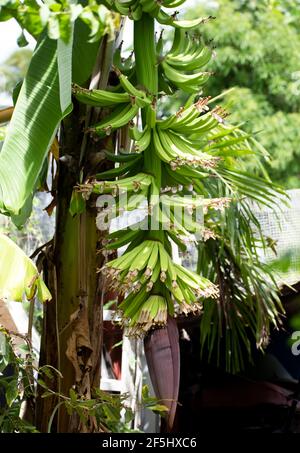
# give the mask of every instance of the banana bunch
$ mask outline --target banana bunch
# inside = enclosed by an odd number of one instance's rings
[[[165,62],[174,68],[184,71],[191,71],[199,69],[208,64],[212,56],[212,49],[207,46],[203,45],[200,37],[188,35],[186,31],[182,29],[175,29],[172,46],[165,58]]]
[[[195,93],[199,92],[199,88],[207,82],[211,74],[210,72],[203,72],[202,68],[209,63],[212,56],[212,50],[208,46],[204,46],[200,38],[188,35],[184,29],[176,28],[174,34],[173,43],[171,49],[165,57],[160,58],[160,61],[164,78],[174,87],[189,93]],[[161,53],[161,45],[158,40],[157,47],[157,52]]]
[[[101,136],[108,135],[114,130],[126,125],[129,124],[138,113],[140,109],[151,105],[153,101],[143,90],[139,90],[132,84],[127,76],[119,71],[118,68],[114,68],[119,78],[120,84],[124,91],[123,93],[106,90],[90,90],[74,85],[72,89],[75,97],[82,103],[100,108],[107,107],[111,107],[112,109],[111,113],[103,118],[100,122],[90,127],[88,131],[90,132],[94,132]]]
[[[106,2],[109,6],[109,7],[122,15],[127,16],[131,19],[136,21],[140,20],[143,13],[148,13],[156,17],[158,21],[162,21],[162,23],[167,23],[171,26],[173,22],[193,22],[191,21],[175,21],[174,15],[170,16],[165,13],[161,10],[161,7],[167,8],[175,8],[183,4],[187,0],[120,0],[106,0]]]
[[[96,194],[103,194],[110,193],[115,196],[120,195],[125,192],[130,195],[136,193],[147,191],[153,183],[153,176],[145,173],[137,173],[139,174],[114,181],[102,181],[100,182],[96,180],[82,185],[78,187],[83,191],[86,189],[91,190]],[[98,175],[102,176],[103,174]]]
[[[119,307],[124,321],[132,335],[146,334],[152,328],[165,326],[168,315],[195,313],[201,311],[203,298],[218,298],[218,289],[212,282],[172,262],[172,241],[184,250],[183,238],[207,240],[216,238],[214,227],[215,216],[209,211],[226,208],[230,202],[230,198],[207,198],[206,179],[221,177],[226,183],[229,172],[225,167],[233,155],[243,155],[251,152],[251,138],[226,121],[227,112],[220,107],[208,108],[213,99],[199,96],[199,90],[211,74],[202,70],[210,59],[213,52],[196,37],[188,35],[185,30],[205,21],[201,18],[194,21],[177,21],[176,15],[170,16],[162,9],[181,4],[184,0],[107,0],[114,9],[134,20],[134,67],[130,56],[128,61],[122,61],[120,47],[115,55],[114,68],[120,82],[116,90],[86,90],[77,86],[73,87],[74,96],[80,101],[92,106],[112,109],[91,130],[102,136],[127,124],[131,141],[127,149],[116,154],[105,151],[106,157],[117,164],[114,168],[96,175],[78,188],[84,198],[88,198],[91,194],[112,194],[115,198],[115,216],[141,207],[146,200],[143,220],[130,227],[110,233],[104,242],[102,252],[106,255],[121,247],[126,247],[124,254],[106,264],[102,269],[110,288],[125,297]],[[157,117],[159,90],[170,93],[178,89],[192,94],[186,104],[175,113],[161,119]],[[172,47],[165,56],[162,33],[156,43],[154,18],[161,23],[172,25],[175,29]]]
[[[150,328],[165,325],[167,317],[167,312],[174,314],[195,312],[199,312],[202,308],[201,299],[209,297],[218,298],[218,288],[208,280],[174,263],[161,242],[156,240],[144,240],[143,242],[126,252],[121,256],[107,263],[103,269],[110,289],[120,291],[127,296],[119,307],[122,313],[122,318],[130,330],[130,335],[144,335]],[[125,234],[129,242],[132,238],[136,239],[141,232],[128,230]],[[163,283],[166,290],[164,295],[156,294],[156,288],[159,289],[159,283]],[[124,233],[120,239],[124,242]]]
[[[163,129],[157,128],[153,129],[153,141],[155,150],[160,159],[170,165],[171,169],[175,170],[184,165],[196,166],[194,167],[200,166],[205,169],[213,168],[219,163],[220,158],[216,156],[211,156],[210,154],[202,152],[194,147],[192,142],[182,136],[173,132],[169,129]]]
[[[157,20],[160,24],[172,26],[177,27],[175,28],[189,29],[193,28],[207,21],[211,16],[207,18],[198,17],[198,19],[190,20],[177,20],[177,12],[170,14],[163,10],[162,7],[168,9],[176,8],[184,3],[187,0],[106,0],[107,6],[115,11],[124,16],[128,16],[131,20],[138,21],[141,19],[143,14],[146,13],[150,15]]]
[[[151,140],[152,134],[151,129],[147,124],[143,130],[139,130],[135,124],[131,124],[129,128],[129,134],[131,138],[134,142],[134,152],[135,152],[139,153],[144,151],[149,147]]]

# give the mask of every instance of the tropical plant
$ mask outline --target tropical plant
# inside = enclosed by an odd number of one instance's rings
[[[16,347],[14,339],[17,334],[0,328],[0,433],[19,432],[34,433],[38,432],[35,426],[20,416],[21,405],[28,404],[32,406],[38,385],[44,390],[43,397],[46,398],[53,395],[53,391],[44,382],[45,377],[51,380],[60,372],[49,366],[37,368],[36,359],[32,351],[30,339],[25,336],[21,336],[21,343]],[[132,432],[130,425],[133,415],[132,410],[126,406],[127,395],[118,395],[110,394],[99,389],[95,389],[93,395],[88,399],[78,395],[71,388],[69,396],[57,395],[61,400],[54,410],[48,422],[47,432],[51,432],[51,427],[59,406],[63,405],[71,416],[75,414],[79,415],[82,432],[88,430],[88,422],[92,418],[95,430],[105,432]],[[164,407],[158,404],[156,398],[149,396],[149,389],[145,385],[143,393],[143,402],[149,410],[156,411],[163,413]]]
[[[274,281],[266,279],[262,289],[255,278],[260,263],[257,258],[255,270],[250,267],[252,254],[256,254],[257,238],[249,225],[258,226],[245,199],[272,207],[284,192],[268,180],[259,161],[268,155],[251,135],[227,121],[227,112],[208,96],[203,97],[202,88],[212,74],[204,70],[214,51],[195,30],[211,18],[182,20],[167,10],[183,4],[185,0],[113,0],[105,0],[106,9],[93,1],[86,5],[61,2],[46,4],[5,2],[0,12],[0,18],[15,17],[23,27],[37,37],[38,42],[17,100],[13,116],[0,155],[0,208],[7,215],[20,215],[35,192],[38,180],[46,176],[45,167],[52,167],[52,192],[56,206],[56,231],[53,243],[44,248],[40,260],[54,302],[45,304],[40,365],[52,365],[65,377],[45,384],[54,392],[46,399],[38,399],[37,412],[38,428],[44,432],[55,407],[59,409],[52,426],[55,431],[77,430],[81,422],[75,417],[71,418],[58,398],[68,397],[74,385],[79,396],[91,394],[91,389],[99,386],[101,339],[101,307],[105,297],[103,286],[109,291],[109,296],[121,299],[118,308],[123,324],[133,336],[145,335],[146,352],[159,398],[169,410],[167,420],[169,430],[173,424],[178,393],[179,361],[178,333],[173,317],[195,313],[202,315],[204,343],[209,332],[209,343],[214,345],[223,334],[227,343],[226,359],[230,369],[237,370],[241,367],[240,340],[247,346],[250,335],[266,338],[270,323],[277,324],[280,309]],[[172,243],[184,250],[186,239],[198,243],[206,252],[216,240],[222,251],[211,261],[214,272],[209,278],[172,261]],[[121,47],[113,43],[120,24],[120,14],[133,20],[133,56],[123,59]],[[131,227],[122,228],[108,234],[105,219],[135,210],[146,201],[145,216]],[[166,113],[164,99],[174,93],[185,93],[186,102],[179,110]],[[240,298],[228,301],[224,288],[230,275],[232,283],[249,303],[243,304]],[[170,49],[162,34],[156,38],[155,23],[171,26],[173,33]],[[242,261],[246,253],[248,262],[239,267],[237,282],[232,277],[234,259]],[[247,173],[243,163],[251,160],[258,165],[257,176]],[[49,160],[47,156],[56,133],[59,141],[59,154],[53,149]],[[228,303],[232,309],[230,323],[223,329],[223,316],[227,321]],[[115,250],[127,246],[122,256],[116,257]],[[217,310],[221,315],[217,324],[211,314]],[[166,390],[162,378],[170,384]],[[244,234],[237,234],[243,224]],[[250,327],[240,330],[241,323]]]

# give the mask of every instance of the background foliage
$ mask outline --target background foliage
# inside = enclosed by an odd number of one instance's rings
[[[189,16],[195,16],[211,14],[217,17],[200,30],[206,40],[213,38],[217,56],[210,65],[215,72],[215,77],[211,77],[204,91],[213,96],[231,87],[236,87],[226,98],[227,105],[232,113],[231,122],[246,122],[242,128],[249,132],[259,132],[258,138],[271,155],[271,162],[267,167],[272,180],[281,184],[286,188],[299,188],[300,154],[299,142],[300,138],[300,63],[299,59],[300,35],[297,19],[300,15],[299,1],[271,0],[250,1],[238,0],[219,0],[215,2],[205,2],[189,11]]]

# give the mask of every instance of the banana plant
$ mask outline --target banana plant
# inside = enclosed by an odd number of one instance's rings
[[[77,201],[72,198],[72,188],[80,179],[86,157],[91,149],[90,143],[83,145],[83,136],[80,132],[86,109],[80,109],[77,104],[74,112],[71,100],[71,82],[89,86],[93,73],[100,84],[106,86],[109,68],[105,69],[113,48],[114,35],[119,26],[120,16],[93,2],[61,2],[9,1],[3,0],[0,7],[0,21],[15,18],[20,26],[38,41],[21,89],[15,91],[13,113],[0,154],[0,212],[11,216],[13,221],[23,225],[30,213],[28,205],[37,189],[46,189],[45,181],[48,169],[52,168],[52,189],[53,201],[47,209],[50,214],[56,206],[56,230],[54,240],[37,249],[39,266],[52,296],[52,301],[43,305],[44,319],[41,342],[40,366],[49,365],[60,370],[64,378],[45,379],[51,389],[68,398],[70,389],[75,387],[79,395],[87,388],[80,390],[84,376],[89,375],[90,389],[99,387],[100,375],[99,358],[101,354],[101,286],[96,269],[98,235],[96,230],[95,215],[90,211],[75,216],[73,211]],[[41,431],[47,431],[47,424],[60,399],[56,397],[43,398],[43,390],[40,386],[37,390],[35,410],[37,428]],[[81,382],[76,381],[75,370],[80,359],[73,342],[74,320],[78,316],[77,325],[83,325],[86,341],[84,346],[88,357],[93,353],[88,366],[82,374]],[[80,422],[73,417],[73,429],[70,425],[70,417],[60,404],[52,429],[61,432],[78,429]],[[3,294],[8,295],[13,280],[3,282]],[[6,269],[4,258],[1,254],[1,270]],[[7,114],[0,118],[6,122]],[[95,314],[88,319],[88,312]],[[73,346],[74,354],[69,353]],[[8,274],[3,272],[3,279]],[[24,284],[29,284],[26,278]]]
[[[29,17],[44,18],[36,30],[32,29],[33,21],[24,21],[24,5],[14,0],[12,8],[2,6],[0,18],[12,14],[22,26],[37,36],[38,45],[15,107],[10,130],[0,154],[0,207],[5,214],[18,215],[33,192],[57,129],[60,147],[56,162],[59,170],[53,179],[52,191],[57,208],[55,239],[43,252],[44,272],[55,303],[45,305],[41,361],[60,369],[65,379],[55,383],[55,390],[67,396],[73,385],[83,397],[99,384],[101,309],[99,289],[105,281],[107,293],[119,295],[118,311],[129,335],[143,337],[153,385],[158,396],[168,408],[167,429],[171,430],[175,415],[179,384],[179,357],[178,334],[174,317],[198,314],[204,321],[203,340],[214,344],[225,331],[211,327],[211,312],[225,313],[223,279],[205,270],[206,262],[196,272],[172,261],[173,243],[183,251],[186,241],[198,242],[205,251],[211,243],[216,243],[214,266],[222,270],[218,249],[223,250],[223,228],[239,228],[220,214],[228,211],[239,217],[239,209],[231,210],[245,199],[272,207],[285,194],[269,180],[259,161],[268,158],[266,151],[238,125],[229,124],[227,112],[208,96],[203,95],[205,84],[212,75],[205,67],[213,55],[212,47],[204,43],[197,29],[213,18],[200,18],[190,21],[179,19],[177,13],[167,11],[184,4],[184,0],[111,0],[75,4],[66,2],[42,7],[32,1],[25,5]],[[134,225],[101,236],[96,229],[96,199],[102,195],[114,198],[116,216],[135,210],[146,200],[145,218]],[[276,325],[281,308],[274,294],[275,283],[270,283],[272,291],[265,291],[266,302],[242,306],[252,323],[259,322],[260,328],[268,327],[267,320]],[[120,15],[133,20],[133,54],[123,59],[121,44],[116,48],[107,29],[118,28]],[[58,409],[57,431],[77,429],[75,421]],[[165,112],[164,100],[173,95],[186,99],[178,112]],[[52,399],[39,404],[37,420],[55,408],[58,402]],[[172,43],[169,47],[163,34],[157,35],[155,29],[158,24],[172,28]],[[248,175],[243,168],[244,159],[256,159],[258,170],[257,175]],[[84,342],[77,349],[70,347],[79,328],[85,331]],[[57,32],[67,14],[69,26],[67,34]],[[105,5],[109,12],[104,21],[98,4]],[[238,330],[232,340],[235,345],[245,333]],[[127,249],[120,257],[114,252],[125,245]],[[235,313],[240,318],[244,313],[239,306]],[[248,294],[253,290],[251,282],[245,287]],[[247,222],[256,220],[246,213]],[[96,248],[104,252],[102,258]]]

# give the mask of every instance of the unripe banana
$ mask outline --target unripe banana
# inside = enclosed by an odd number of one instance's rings
[[[146,278],[150,278],[156,265],[158,258],[158,251],[159,253],[158,243],[154,243],[151,255],[150,256],[148,261],[147,266],[145,273]]]
[[[128,124],[138,113],[139,107],[136,105],[127,104],[127,105],[117,108],[109,115],[97,124],[91,127],[89,131],[95,131],[100,135],[104,133],[109,135],[113,129],[117,129],[123,126]]]
[[[123,5],[122,2],[118,1],[119,0],[114,0],[114,6],[117,11],[118,12],[122,15],[126,16],[129,15],[129,7]]]
[[[146,122],[149,128],[150,129],[154,128],[156,123],[156,108],[151,104],[148,108],[147,106],[146,115]]]
[[[106,245],[106,249],[111,250],[117,249],[125,245],[130,242],[135,238],[139,236],[141,236],[140,231],[136,231],[130,230],[125,234],[123,232],[122,237],[119,238],[121,239],[118,239]]]
[[[199,25],[207,22],[210,20],[215,19],[215,17],[213,16],[210,16],[206,17],[200,17],[196,19],[192,20],[173,20],[172,25],[178,28],[186,29],[190,29],[194,28]]]
[[[140,5],[141,3],[142,9],[143,11],[149,13],[153,13],[157,11],[158,11],[159,6],[157,2],[154,0],[140,0]]]
[[[199,51],[198,51],[193,54],[189,54],[185,57],[179,58],[181,57],[172,58],[169,54],[166,58],[167,63],[175,69],[177,70],[190,71],[198,70],[204,66],[207,65],[211,58],[212,52],[208,47],[205,47]]]
[[[132,271],[136,270],[140,271],[144,269],[146,266],[149,258],[152,252],[154,245],[154,241],[145,241],[143,250],[139,254],[133,262],[132,262],[129,270]]]
[[[166,77],[178,86],[185,87],[192,87],[197,86],[197,91],[199,91],[199,86],[205,84],[211,74],[210,72],[199,72],[195,74],[188,75],[184,74],[180,71],[173,68],[165,61],[163,61],[162,64]]]
[[[168,270],[170,258],[164,247],[160,242],[159,245],[159,251],[160,261],[161,271],[166,273]]]
[[[82,103],[98,107],[106,107],[113,106],[117,104],[128,103],[130,102],[130,97],[128,93],[118,93],[112,92],[105,90],[90,90],[82,88],[77,85],[73,85],[72,90],[75,97]]]
[[[151,138],[151,131],[149,127],[147,126],[146,126],[142,134],[138,140],[136,140],[136,142],[134,146],[134,150],[138,152],[142,152],[147,149],[150,144]]]
[[[209,100],[208,96],[207,98],[201,99],[197,102],[186,108],[181,108],[176,114],[172,115],[168,118],[166,120],[162,120],[157,123],[158,128],[163,129],[171,129],[175,131],[186,131],[185,126],[189,127],[190,124],[199,117],[200,113],[206,109],[206,104]]]
[[[137,169],[142,167],[142,163],[141,159],[137,158],[137,159],[129,161],[129,162],[109,170],[96,174],[96,179],[99,180],[103,180],[110,179],[122,176],[127,174],[130,170],[134,169],[138,170]]]
[[[104,150],[105,156],[106,156],[108,160],[119,163],[125,163],[135,161],[141,159],[141,154],[137,153],[124,153],[114,154],[107,150]]]
[[[137,2],[133,7],[130,7],[129,11],[129,15],[130,19],[135,20],[137,20],[136,21],[141,19],[143,12],[142,6]]]
[[[130,81],[128,77],[123,74],[115,68],[115,70],[118,76],[121,85],[126,92],[132,96],[135,97],[145,100],[145,102],[151,103],[152,102],[149,98],[147,102],[147,97],[145,92],[136,88],[135,87]]]
[[[187,1],[185,0],[164,0],[163,3],[162,3],[165,8],[175,8],[181,5]]]

